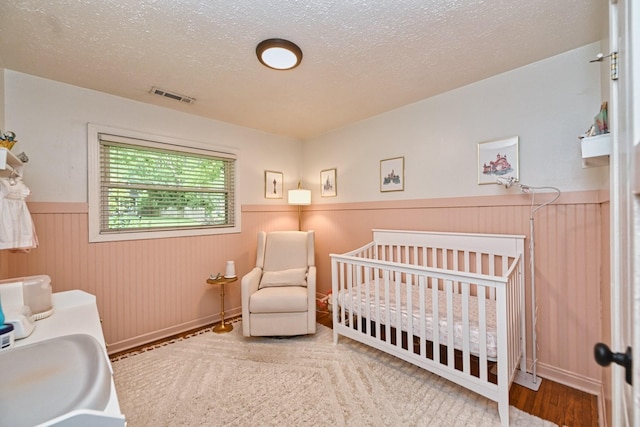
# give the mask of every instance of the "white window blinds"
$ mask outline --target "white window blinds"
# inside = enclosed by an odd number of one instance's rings
[[[174,230],[234,227],[235,223],[235,169],[235,158],[221,153],[199,149],[175,146],[155,142],[99,133],[100,210],[99,214],[100,234],[166,230]]]

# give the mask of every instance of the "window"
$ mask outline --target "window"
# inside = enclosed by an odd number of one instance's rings
[[[89,125],[89,217],[90,241],[124,240],[238,232],[235,186],[235,155],[188,142]]]

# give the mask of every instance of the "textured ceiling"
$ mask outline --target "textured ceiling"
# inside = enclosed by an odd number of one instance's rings
[[[306,139],[363,119],[601,39],[606,35],[606,0],[194,0],[1,0],[0,5],[0,67],[10,69],[185,112],[292,137]],[[292,71],[274,71],[259,64],[254,47],[265,38],[287,38],[299,45],[305,54],[301,65]],[[196,103],[189,105],[148,93],[153,86],[196,98]]]

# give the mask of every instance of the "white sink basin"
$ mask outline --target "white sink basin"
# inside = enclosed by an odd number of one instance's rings
[[[107,406],[110,397],[111,375],[110,365],[103,348],[92,336],[84,334],[62,336],[0,352],[0,422],[0,426],[33,426],[75,410],[86,409],[102,411]]]

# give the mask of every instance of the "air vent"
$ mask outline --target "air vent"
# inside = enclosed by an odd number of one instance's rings
[[[194,103],[196,99],[192,97],[187,96],[178,94],[174,92],[170,92],[156,87],[152,87],[150,93],[168,98],[189,104]]]

